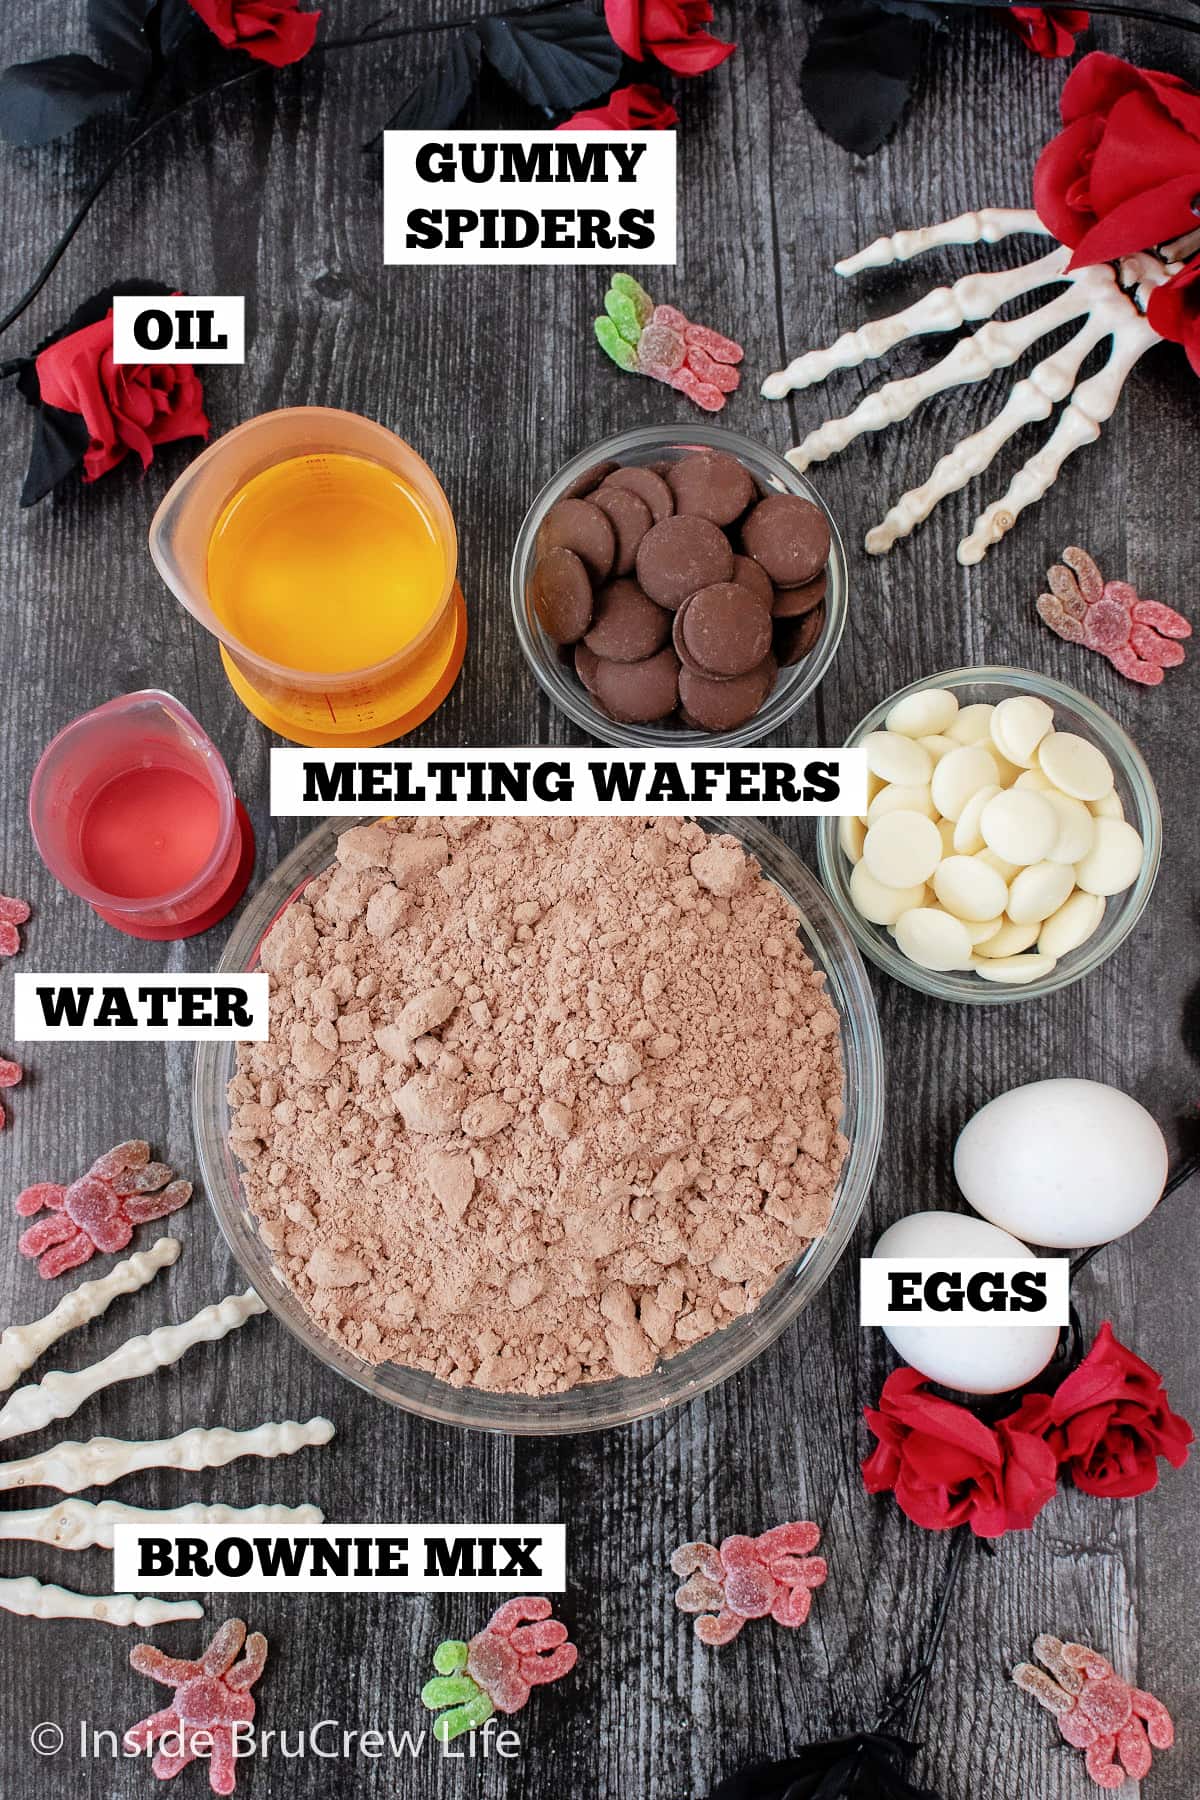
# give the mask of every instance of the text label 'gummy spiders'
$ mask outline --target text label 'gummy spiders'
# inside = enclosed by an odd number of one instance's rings
[[[1102,1789],[1120,1788],[1127,1776],[1138,1782],[1151,1770],[1152,1749],[1169,1749],[1175,1739],[1171,1717],[1159,1700],[1118,1677],[1109,1661],[1088,1647],[1043,1633],[1034,1640],[1033,1653],[1044,1668],[1024,1662],[1013,1670],[1013,1682],[1056,1716],[1064,1740],[1085,1752],[1087,1773]]]
[[[446,1708],[434,1722],[433,1735],[442,1744],[484,1724],[497,1710],[510,1715],[524,1707],[534,1686],[548,1684],[570,1673],[577,1662],[577,1647],[568,1641],[567,1627],[551,1617],[551,1601],[539,1596],[521,1597],[507,1601],[469,1642],[448,1639],[437,1646],[433,1660],[439,1675],[427,1682],[420,1693],[423,1704],[431,1710]]]
[[[170,1779],[198,1757],[209,1760],[209,1786],[220,1796],[235,1792],[238,1745],[243,1731],[255,1718],[256,1704],[250,1691],[262,1674],[267,1656],[267,1639],[257,1632],[248,1636],[244,1621],[232,1617],[220,1627],[199,1660],[171,1658],[152,1644],[139,1644],[130,1653],[130,1663],[137,1672],[176,1690],[169,1706],[131,1726],[124,1735],[125,1748],[134,1751],[160,1744],[151,1767],[160,1780]]]
[[[672,1572],[686,1578],[674,1597],[679,1610],[696,1615],[694,1634],[706,1645],[719,1646],[733,1641],[748,1620],[770,1616],[776,1623],[793,1628],[805,1623],[810,1611],[812,1591],[826,1582],[828,1571],[826,1559],[810,1554],[820,1542],[820,1529],[808,1520],[784,1523],[756,1537],[736,1535],[725,1538],[718,1547],[702,1542],[685,1543],[671,1555]]]

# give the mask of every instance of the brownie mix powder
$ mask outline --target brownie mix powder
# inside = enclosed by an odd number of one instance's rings
[[[368,1361],[413,1365],[455,1384],[537,1395],[616,1375],[637,1376],[751,1308],[811,1240],[825,1230],[846,1145],[839,1132],[842,1074],[836,1013],[797,935],[794,910],[735,841],[678,820],[437,820],[357,826],[340,835],[336,862],[287,907],[265,938],[260,958],[271,979],[271,1042],[241,1044],[231,1089],[233,1145],[262,1234],[300,1300],[328,1334]]]

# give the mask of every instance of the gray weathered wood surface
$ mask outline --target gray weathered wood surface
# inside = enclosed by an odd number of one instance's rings
[[[850,1256],[800,1325],[736,1380],[674,1415],[601,1437],[538,1444],[460,1435],[383,1409],[321,1370],[269,1319],[86,1407],[64,1435],[164,1436],[186,1425],[329,1413],[339,1430],[331,1450],[194,1477],[142,1475],[112,1491],[135,1503],[317,1499],[332,1519],[567,1519],[572,1543],[566,1613],[582,1652],[577,1675],[522,1714],[525,1752],[517,1765],[271,1762],[241,1776],[257,1800],[322,1793],[699,1796],[742,1761],[870,1720],[913,1662],[949,1550],[861,1492],[859,1411],[891,1366],[880,1334],[859,1332]],[[170,126],[120,173],[44,294],[0,351],[28,347],[105,281],[144,274],[199,292],[246,292],[251,345],[246,367],[214,370],[206,385],[217,430],[278,404],[313,402],[361,409],[401,431],[440,473],[458,517],[472,636],[464,677],[419,741],[441,744],[567,741],[520,660],[507,611],[508,550],[531,493],[568,453],[624,424],[694,417],[682,396],[612,370],[589,340],[601,270],[381,269],[378,174],[358,146],[436,45],[420,38],[261,77]],[[996,659],[1048,670],[1085,687],[1133,732],[1159,781],[1167,830],[1164,868],[1146,920],[1102,972],[1049,1001],[999,1010],[941,1007],[875,977],[889,1067],[891,1129],[856,1251],[906,1209],[954,1201],[948,1152],[975,1107],[1012,1084],[1055,1072],[1109,1079],[1146,1101],[1172,1137],[1197,1090],[1196,653],[1153,694],[1049,635],[1032,612],[1043,568],[1069,540],[1090,545],[1108,570],[1196,614],[1196,451],[1200,390],[1173,349],[1147,357],[1102,444],[1074,459],[1052,495],[978,570],[956,566],[956,537],[1031,447],[1029,434],[887,560],[863,555],[861,534],[948,444],[999,404],[1005,379],[946,396],[817,472],[850,547],[854,604],[841,654],[793,741],[835,742],[881,694],[937,668]],[[725,417],[781,450],[821,415],[822,390],[776,407],[757,398],[757,380],[796,352],[970,267],[963,251],[847,285],[829,265],[885,228],[946,217],[978,203],[1025,204],[1033,155],[1053,127],[1062,68],[1031,57],[989,16],[968,20],[932,56],[918,107],[882,154],[860,164],[816,134],[798,100],[802,6],[718,7],[742,48],[715,76],[680,85],[680,265],[651,284],[746,342],[746,382]],[[187,451],[17,512],[28,420],[10,394],[0,464],[4,672],[0,888],[33,898],[24,969],[182,969],[212,966],[226,929],[178,947],[124,941],[57,889],[34,855],[23,812],[31,765],[51,734],[86,707],[143,684],[167,687],[196,711],[224,752],[259,833],[259,876],[296,842],[302,827],[267,818],[267,736],[230,695],[211,644],[158,582],[145,552],[145,525]],[[925,1711],[921,1773],[949,1800],[1089,1795],[1081,1760],[1005,1678],[1042,1628],[1090,1639],[1172,1704],[1181,1740],[1151,1777],[1156,1800],[1184,1800],[1200,1787],[1200,1635],[1194,1570],[1200,1494],[1195,1463],[1140,1504],[1058,1497],[1033,1532],[968,1560]],[[417,1695],[438,1638],[476,1627],[481,1601],[263,1598],[246,1606],[273,1644],[260,1722],[290,1728],[325,1716],[355,1728],[419,1725]],[[32,1046],[0,1148],[4,1204],[25,1182],[80,1169],[109,1142],[142,1133],[183,1170],[191,1170],[187,1049]],[[150,1792],[145,1768],[32,1755],[27,1735],[38,1720],[121,1728],[161,1702],[125,1662],[134,1633],[3,1617],[0,1788],[8,1800],[69,1792],[111,1800]],[[801,1634],[759,1625],[719,1655],[702,1650],[672,1607],[666,1558],[676,1542],[799,1516],[823,1521],[833,1572]],[[1105,1318],[1166,1373],[1177,1406],[1200,1414],[1194,1195],[1185,1193],[1087,1271],[1077,1297],[1089,1327]],[[54,150],[0,154],[0,297],[19,293],[120,130],[113,123]],[[62,1346],[45,1365],[74,1367],[241,1284],[201,1199],[176,1222],[186,1247],[177,1271]],[[0,62],[84,45],[83,0],[62,6],[7,7]],[[84,1589],[108,1587],[107,1557],[8,1544],[0,1566]],[[35,1317],[49,1300],[8,1219],[0,1261],[0,1319]],[[1102,43],[1198,76],[1194,39],[1105,21]],[[828,396],[843,411],[875,378],[871,370],[836,377]],[[205,1627],[176,1625],[156,1635],[180,1655],[200,1645]],[[376,12],[366,0],[342,0],[327,23],[346,30]],[[928,343],[893,358],[897,373],[926,366]],[[475,120],[522,122],[495,97]],[[7,1051],[11,988],[4,982],[0,1038]],[[19,1453],[54,1442],[53,1431],[5,1447]],[[428,18],[456,16],[454,0],[430,0]],[[811,829],[786,832],[811,860]],[[207,1791],[194,1769],[178,1791]]]

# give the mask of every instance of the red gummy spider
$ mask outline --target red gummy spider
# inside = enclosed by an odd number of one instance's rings
[[[149,1749],[155,1741],[169,1734],[174,1741],[171,1749],[157,1751],[152,1762],[153,1773],[162,1781],[172,1778],[198,1757],[209,1757],[209,1783],[214,1794],[229,1795],[235,1791],[238,1730],[253,1721],[257,1707],[250,1691],[262,1674],[267,1655],[267,1639],[257,1632],[248,1636],[244,1621],[232,1617],[220,1627],[198,1661],[171,1658],[152,1644],[138,1644],[130,1653],[131,1666],[138,1672],[176,1690],[170,1706],[134,1724],[123,1736],[129,1751]]]
[[[15,955],[20,949],[19,926],[27,922],[32,912],[27,902],[0,894],[0,958]]]
[[[1034,1640],[1033,1652],[1045,1669],[1024,1662],[1013,1670],[1013,1682],[1056,1716],[1062,1736],[1069,1744],[1085,1751],[1087,1774],[1104,1789],[1121,1788],[1126,1777],[1140,1782],[1151,1770],[1153,1749],[1169,1749],[1175,1739],[1171,1717],[1160,1701],[1118,1677],[1109,1661],[1088,1647],[1043,1634]]]
[[[6,1089],[17,1085],[22,1081],[24,1072],[21,1065],[11,1060],[0,1058],[0,1089]],[[0,1103],[0,1130],[4,1129],[7,1123],[7,1113],[5,1107]]]
[[[1063,561],[1046,571],[1051,592],[1041,594],[1036,604],[1040,616],[1059,636],[1104,655],[1125,676],[1144,685],[1160,685],[1164,669],[1183,662],[1185,652],[1178,640],[1191,636],[1192,626],[1180,613],[1159,602],[1141,599],[1130,583],[1117,580],[1104,580],[1094,559],[1078,546],[1068,546],[1063,553]]]
[[[828,1571],[826,1559],[809,1554],[820,1541],[820,1529],[810,1521],[786,1522],[754,1538],[736,1535],[724,1539],[718,1548],[700,1541],[681,1545],[670,1558],[673,1572],[686,1578],[674,1599],[679,1610],[696,1615],[694,1630],[700,1641],[712,1647],[727,1644],[736,1637],[747,1620],[769,1615],[779,1624],[794,1628],[804,1623],[810,1612],[812,1591],[826,1582]]]
[[[38,1260],[39,1275],[48,1280],[88,1261],[99,1250],[110,1254],[128,1247],[136,1225],[166,1216],[182,1207],[192,1195],[192,1183],[173,1179],[173,1171],[166,1164],[150,1162],[148,1143],[135,1139],[115,1147],[96,1160],[86,1174],[67,1186],[43,1181],[24,1190],[15,1200],[17,1214],[26,1217],[48,1208],[51,1216],[30,1227],[17,1241],[20,1253]]]
[[[443,1709],[434,1724],[434,1737],[443,1744],[481,1725],[497,1711],[512,1715],[528,1702],[533,1687],[553,1682],[572,1672],[577,1660],[577,1647],[568,1640],[566,1625],[552,1618],[551,1601],[541,1596],[521,1596],[502,1604],[484,1628],[469,1641],[447,1640],[437,1645],[433,1660],[438,1674],[424,1685],[420,1699],[429,1710]]]

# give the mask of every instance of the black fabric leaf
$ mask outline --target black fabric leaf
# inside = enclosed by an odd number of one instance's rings
[[[823,132],[848,151],[864,156],[873,154],[894,131],[914,90],[928,43],[930,28],[923,20],[869,6],[852,5],[825,11],[811,34],[801,74],[801,93],[808,111]]]
[[[466,107],[478,80],[482,47],[478,32],[473,28],[464,32],[454,40],[445,56],[426,76],[407,91],[396,110],[364,148],[370,148],[378,143],[383,130],[396,129],[444,129],[453,125]]]
[[[158,281],[130,278],[109,285],[78,306],[63,325],[51,332],[38,346],[35,357],[52,344],[105,318],[117,296],[139,295],[156,297],[173,295],[178,288]]]
[[[532,105],[547,111],[571,110],[613,89],[619,74],[623,57],[600,16],[584,6],[572,5],[541,13],[485,18],[480,21],[484,52],[500,76]]]
[[[41,406],[38,411],[31,442],[29,460],[20,499],[21,508],[27,508],[39,502],[66,478],[77,471],[81,465],[89,442],[88,428],[81,416],[48,406]]]
[[[944,28],[949,23],[949,13],[947,7],[933,3],[933,0],[875,0],[879,11],[903,15],[918,20],[922,20],[938,28]]]
[[[115,106],[131,92],[129,79],[86,56],[72,53],[9,67],[0,74],[0,134],[7,142],[24,147],[40,146],[72,132],[85,121]]]
[[[88,24],[104,59],[136,88],[143,85],[150,72],[152,61],[150,46],[146,34],[146,22],[157,0],[88,0]]]
[[[198,35],[196,29],[200,22],[197,14],[186,0],[160,0],[152,22],[156,27],[160,54],[165,61],[172,62],[191,41],[195,41]]]
[[[891,1734],[862,1732],[845,1738],[820,1741],[806,1746],[795,1756],[782,1761],[755,1764],[720,1782],[709,1800],[940,1800],[933,1790],[915,1787],[903,1773],[917,1746]]]

